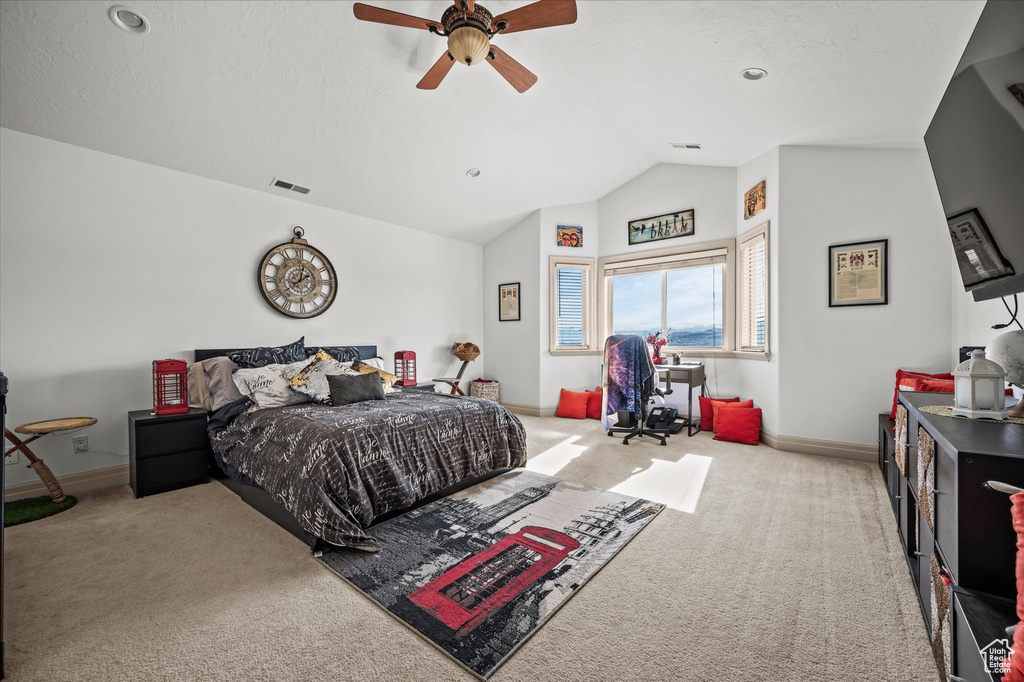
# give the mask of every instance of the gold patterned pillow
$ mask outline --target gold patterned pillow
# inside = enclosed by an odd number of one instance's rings
[[[317,403],[331,403],[330,389],[327,379],[327,374],[336,375],[342,374],[353,375],[360,374],[349,367],[346,363],[342,363],[333,358],[325,350],[319,350],[316,354],[309,358],[307,363],[296,373],[291,376],[283,376],[287,381],[287,386],[294,391],[312,398]]]
[[[384,393],[396,393],[401,391],[394,387],[394,383],[398,380],[397,376],[382,369],[361,361],[352,362],[352,369],[361,374],[377,373],[381,378],[384,385]]]

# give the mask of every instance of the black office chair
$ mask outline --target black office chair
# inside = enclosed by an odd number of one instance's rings
[[[622,443],[628,445],[631,438],[648,436],[659,441],[662,446],[666,445],[671,432],[668,428],[652,428],[647,425],[648,407],[655,395],[665,396],[658,386],[658,376],[647,352],[646,343],[641,335],[612,335],[605,342],[605,385],[609,387],[608,400],[613,401],[613,392],[633,404],[633,409],[617,409],[618,422],[610,427],[607,432],[610,437],[625,433]],[[632,384],[620,385],[616,381],[623,382],[623,377],[641,377],[639,385]],[[630,401],[630,394],[639,390],[639,396]]]

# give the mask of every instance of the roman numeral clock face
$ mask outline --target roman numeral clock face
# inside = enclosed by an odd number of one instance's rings
[[[309,245],[301,236],[300,228],[296,228],[297,237],[290,242],[278,245],[267,252],[260,263],[257,275],[261,293],[271,306],[280,313],[295,318],[310,318],[322,314],[334,301],[337,283],[334,268],[323,253]]]

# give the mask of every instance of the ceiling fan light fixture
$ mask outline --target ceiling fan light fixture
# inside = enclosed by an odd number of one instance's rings
[[[463,26],[454,30],[448,37],[448,49],[455,60],[470,66],[484,61],[489,53],[490,42],[485,32],[470,26]]]

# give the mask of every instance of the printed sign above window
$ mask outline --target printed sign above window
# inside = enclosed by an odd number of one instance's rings
[[[744,202],[744,220],[749,219],[765,209],[766,201],[766,182],[762,181],[745,193]]]
[[[695,233],[695,214],[694,209],[690,209],[648,218],[630,221],[628,225],[628,245],[633,245],[692,235]]]
[[[557,245],[564,247],[582,248],[583,244],[583,227],[575,226],[557,225]]]

